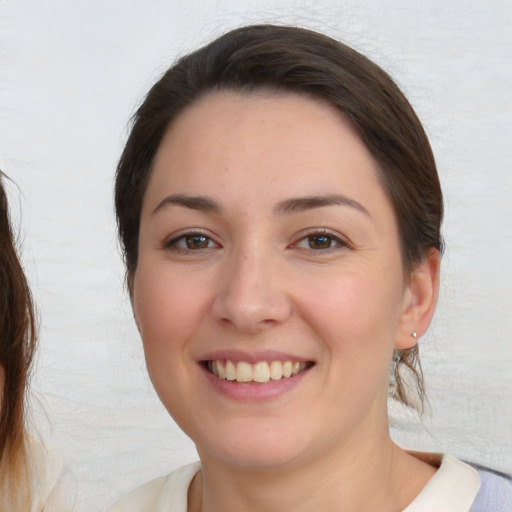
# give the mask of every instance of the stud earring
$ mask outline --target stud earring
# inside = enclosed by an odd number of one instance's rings
[[[415,340],[417,339],[417,335],[416,331],[415,331],[411,333],[411,337],[415,339]]]

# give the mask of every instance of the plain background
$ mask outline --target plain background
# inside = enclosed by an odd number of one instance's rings
[[[63,455],[76,500],[76,510],[99,510],[132,487],[196,458],[193,444],[180,432],[158,401],[147,378],[141,346],[130,311],[116,239],[112,200],[113,173],[126,136],[129,118],[151,84],[176,57],[241,24],[267,22],[295,24],[323,31],[354,46],[389,71],[411,100],[427,130],[435,152],[446,199],[445,235],[447,247],[443,263],[443,282],[436,320],[421,345],[432,414],[421,421],[393,406],[393,434],[404,446],[446,452],[512,474],[512,171],[512,1],[310,0],[251,1],[75,0],[0,0],[0,166],[17,184],[8,186],[14,221],[21,234],[23,257],[41,317],[40,348],[33,385],[33,425],[49,446]]]

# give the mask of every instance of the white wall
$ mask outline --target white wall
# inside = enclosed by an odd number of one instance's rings
[[[420,428],[415,420],[398,412],[396,437],[405,445],[428,450],[441,450],[512,473],[512,173],[509,166],[512,159],[512,4],[510,0],[479,1],[343,0],[178,1],[150,0],[70,1],[4,0],[0,2],[0,167],[11,176],[20,188],[10,187],[12,207],[23,212],[19,221],[24,241],[23,256],[42,319],[40,352],[33,384],[35,425],[50,446],[62,453],[76,485],[77,510],[101,510],[109,501],[135,485],[195,458],[194,448],[173,423],[155,397],[145,371],[142,352],[122,283],[123,273],[117,248],[112,203],[112,175],[125,138],[128,118],[150,84],[178,56],[232,27],[251,22],[293,23],[324,31],[364,51],[392,74],[407,93],[427,128],[437,157],[446,199],[446,250],[441,297],[435,324],[421,344],[433,416]]]

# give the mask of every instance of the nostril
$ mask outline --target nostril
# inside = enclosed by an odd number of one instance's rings
[[[275,296],[266,298],[250,297],[237,297],[237,299],[226,297],[220,297],[215,301],[214,308],[214,314],[219,322],[225,327],[234,327],[243,332],[254,333],[271,327],[279,324],[287,320],[291,315],[291,308],[286,298]]]
[[[291,310],[289,299],[286,292],[286,282],[274,271],[275,262],[269,261],[266,255],[261,254],[261,244],[257,247],[252,244],[251,254],[238,254],[225,268],[226,272],[219,282],[219,286],[212,305],[214,317],[225,327],[234,327],[242,332],[254,333],[272,326],[284,321],[290,316]]]

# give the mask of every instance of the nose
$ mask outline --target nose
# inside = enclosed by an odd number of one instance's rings
[[[217,321],[245,333],[256,333],[270,327],[284,322],[292,315],[292,306],[291,301],[285,289],[283,276],[275,257],[255,248],[251,250],[241,251],[226,261],[220,288],[213,302],[213,312]]]

